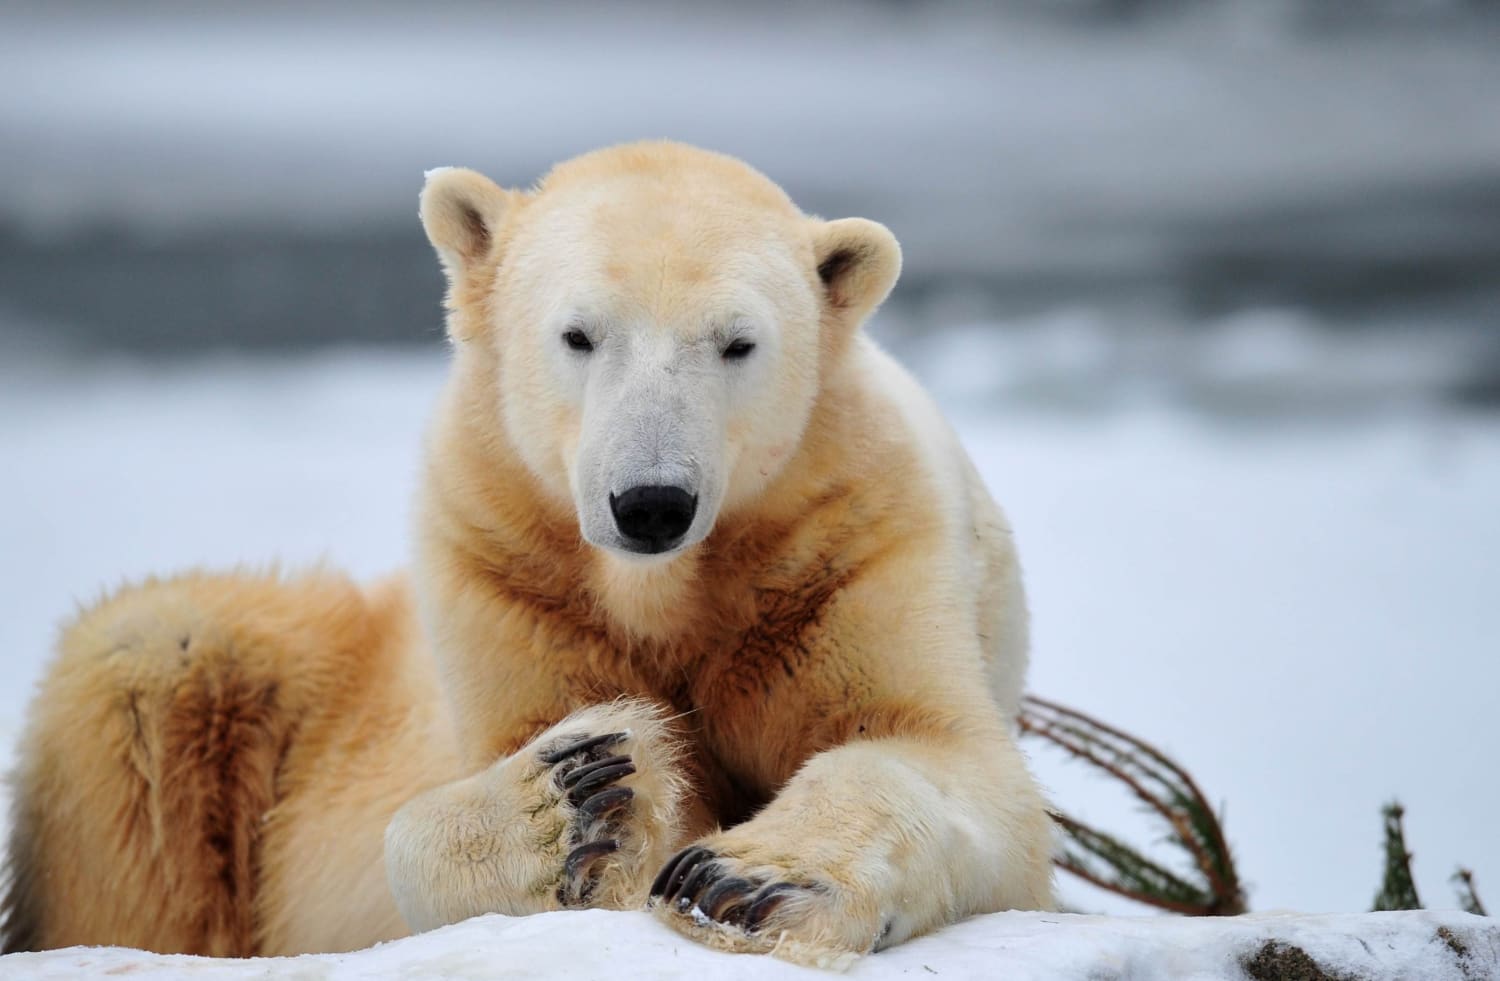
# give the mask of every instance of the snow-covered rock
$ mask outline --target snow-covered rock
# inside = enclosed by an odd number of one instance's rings
[[[1104,978],[1116,979],[1307,978],[1470,980],[1500,978],[1500,921],[1457,912],[1418,912],[1313,915],[1268,913],[1225,919],[1162,917],[1126,918],[1042,913],[1008,913],[977,917],[932,935],[854,962],[846,971],[849,978],[941,977],[1027,979]],[[0,957],[0,978],[42,979],[125,974],[151,978],[236,979],[267,978],[330,979],[469,978],[668,979],[825,977],[829,974],[763,956],[722,954],[681,938],[646,914],[591,910],[520,917],[488,916],[355,953],[270,959],[235,960],[159,955],[114,948],[80,948]]]

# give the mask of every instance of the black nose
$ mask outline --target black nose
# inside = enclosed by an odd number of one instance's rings
[[[620,495],[610,495],[611,509],[619,530],[634,550],[645,553],[658,553],[668,550],[678,542],[691,526],[696,510],[697,498],[681,488],[670,486],[647,485],[630,488]]]

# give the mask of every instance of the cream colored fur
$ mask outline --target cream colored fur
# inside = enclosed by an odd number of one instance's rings
[[[138,789],[82,798],[68,784],[81,777],[150,787],[131,741],[122,690],[169,698],[188,668],[171,653],[177,614],[254,633],[275,689],[252,727],[276,752],[247,778],[258,815],[248,953],[351,947],[395,934],[392,911],[420,930],[483,911],[522,913],[575,904],[638,908],[666,864],[652,909],[682,932],[728,950],[772,951],[799,961],[832,965],[976,912],[1051,905],[1049,819],[1011,733],[1026,661],[1026,613],[1010,531],[945,422],[917,384],[858,330],[895,282],[901,258],[893,236],[875,222],[808,218],[762,175],[729,158],[667,142],[604,149],[559,166],[532,191],[504,190],[472,171],[430,173],[420,215],[448,275],[452,371],[430,433],[412,583],[422,629],[403,614],[356,616],[360,653],[378,649],[388,672],[317,670],[279,651],[324,649],[304,584],[216,582],[212,603],[176,604],[188,584],[150,586],[131,601],[168,627],[142,650],[162,663],[148,681],[121,675],[97,655],[124,636],[102,608],[84,615],[32,714],[17,810],[36,838],[12,841],[12,863],[30,871],[73,863],[63,838],[109,862],[141,863],[155,853],[146,826],[179,820]],[[152,879],[94,870],[64,895],[28,879],[10,894],[8,936],[30,943],[139,941],[165,950],[205,946],[192,933],[116,931],[84,913],[90,888],[155,909],[193,900]],[[640,481],[680,483],[698,496],[691,529],[663,555],[632,555],[611,517],[609,497]],[[306,747],[325,703],[351,706],[335,735]],[[369,878],[382,833],[391,893],[372,899]],[[66,759],[57,751],[80,717],[102,720]],[[302,615],[261,619],[255,588]],[[242,648],[223,640],[217,672],[232,671]],[[224,851],[211,833],[199,849],[211,864]],[[736,339],[755,344],[746,358],[723,354]],[[338,910],[356,892],[376,909]],[[587,353],[563,339],[573,330],[589,336]],[[118,828],[125,807],[151,820]],[[64,692],[56,679],[75,670],[82,681]],[[44,758],[69,776],[39,774]]]

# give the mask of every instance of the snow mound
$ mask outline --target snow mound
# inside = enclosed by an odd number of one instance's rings
[[[856,979],[939,976],[1032,979],[1107,977],[1115,979],[1315,977],[1477,979],[1500,977],[1500,922],[1459,912],[1418,911],[1362,914],[1258,914],[1229,919],[1128,918],[1042,913],[1004,913],[974,918],[932,935],[855,962],[846,975]],[[488,916],[354,953],[269,959],[231,960],[159,955],[115,948],[79,948],[0,957],[0,978],[46,979],[123,974],[151,978],[238,979],[260,978],[345,979],[556,977],[626,981],[633,978],[685,979],[825,977],[829,974],[763,956],[722,954],[681,938],[646,914],[591,910],[522,917]]]

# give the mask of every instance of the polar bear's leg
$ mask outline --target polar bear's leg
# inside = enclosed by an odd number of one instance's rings
[[[369,667],[363,651],[378,623],[358,588],[337,576],[317,575],[288,581],[271,576],[192,576],[125,589],[82,614],[61,636],[58,652],[34,699],[16,766],[1,937],[4,952],[85,944],[125,945],[163,951],[231,956],[258,953],[263,912],[262,865],[275,847],[263,819],[277,806],[288,755],[302,756],[318,704],[335,700],[340,657]]]
[[[789,959],[831,967],[856,954],[880,949],[974,912],[1051,907],[1050,824],[1039,795],[1010,739],[1001,731],[992,738],[973,742],[897,738],[857,741],[813,756],[766,809],[745,824],[705,837],[667,863],[652,888],[656,911],[681,931],[713,945],[734,950],[773,951]]]
[[[409,801],[386,828],[387,877],[403,917],[414,931],[426,930],[481,913],[500,912],[515,915],[579,906],[630,908],[643,905],[652,875],[682,840],[687,782],[682,774],[678,746],[654,703],[624,700],[582,708],[542,733],[522,749],[469,778],[435,788]]]

